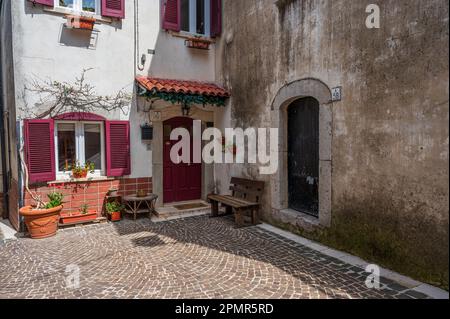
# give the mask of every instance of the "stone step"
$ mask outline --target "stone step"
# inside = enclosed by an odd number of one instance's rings
[[[207,207],[201,208],[196,208],[183,210],[179,210],[172,206],[168,206],[160,207],[156,209],[158,216],[153,216],[152,219],[153,222],[159,222],[190,217],[206,215],[211,214],[211,209],[209,204]],[[206,205],[208,203],[200,202]]]

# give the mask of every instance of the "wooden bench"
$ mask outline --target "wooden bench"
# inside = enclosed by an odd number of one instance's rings
[[[244,227],[248,218],[251,226],[259,224],[259,215],[260,201],[264,188],[264,182],[232,177],[230,189],[232,191],[232,195],[209,195],[208,198],[212,206],[212,217],[219,217],[219,203],[226,207],[226,214],[234,214],[236,223],[238,227]]]

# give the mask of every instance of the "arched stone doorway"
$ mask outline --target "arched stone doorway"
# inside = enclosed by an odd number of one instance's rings
[[[331,226],[331,211],[332,149],[332,102],[331,91],[328,86],[321,81],[316,79],[309,78],[292,82],[282,87],[277,94],[272,104],[272,127],[279,127],[279,170],[271,179],[271,190],[273,209],[287,216],[287,220],[300,224],[297,220],[304,218],[324,226]],[[318,207],[314,209],[296,208],[290,195],[290,187],[295,188],[293,177],[296,167],[291,164],[294,159],[289,159],[290,144],[292,144],[292,140],[299,137],[291,136],[295,130],[289,132],[289,123],[291,114],[291,127],[302,125],[301,120],[295,118],[294,109],[301,113],[296,115],[302,117],[301,111],[305,111],[305,102],[311,103],[309,112],[314,115],[303,114],[303,116],[310,116],[312,121],[317,121],[317,127],[312,126],[304,128],[313,132],[304,133],[307,142],[314,146],[308,152],[312,152],[306,161],[311,167],[312,176],[303,176],[297,171],[298,178],[303,180],[306,188],[308,182],[316,183],[317,189],[316,194],[313,186],[310,190],[310,199],[316,197]],[[318,175],[316,181],[312,181],[314,173]],[[313,142],[316,137],[319,143]],[[313,166],[316,160],[316,167]],[[299,156],[295,154],[290,156]]]
[[[319,111],[320,108],[319,103],[316,99],[309,97],[296,100],[289,105],[287,110],[288,118],[288,207],[296,211],[302,212],[315,217],[319,217]]]

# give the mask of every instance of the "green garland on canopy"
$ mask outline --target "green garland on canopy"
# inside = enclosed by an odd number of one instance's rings
[[[209,96],[201,95],[196,95],[171,92],[170,93],[164,92],[158,92],[156,89],[149,91],[141,87],[140,88],[139,95],[144,96],[150,99],[158,99],[173,103],[174,104],[184,104],[190,106],[194,104],[204,105],[214,105],[220,107],[225,106],[226,97]]]

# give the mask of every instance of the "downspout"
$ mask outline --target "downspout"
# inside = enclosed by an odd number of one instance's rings
[[[7,219],[8,215],[8,191],[9,193],[8,185],[9,187],[6,161],[6,144],[4,120],[5,109],[4,104],[3,81],[3,64],[2,55],[0,49],[0,139],[2,171],[3,196],[3,212],[2,217]],[[0,18],[1,20],[3,9],[3,0],[0,0]],[[1,38],[0,41],[1,44]]]

